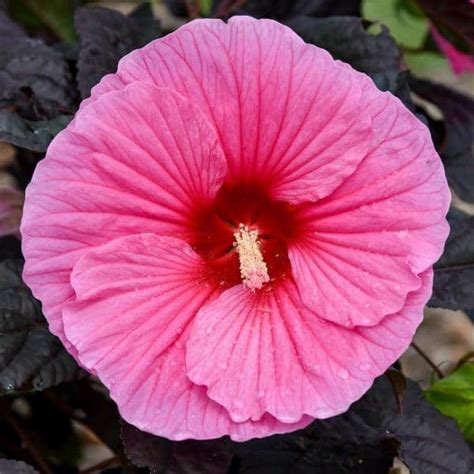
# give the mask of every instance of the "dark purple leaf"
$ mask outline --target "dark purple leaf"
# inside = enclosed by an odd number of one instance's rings
[[[180,474],[184,473],[201,474],[222,474],[227,472],[231,462],[232,455],[230,449],[230,442],[225,439],[205,441],[188,440],[179,442],[174,442],[142,432],[133,426],[123,421],[122,428],[122,438],[126,454],[133,463],[140,467],[149,467],[152,473],[161,474]]]
[[[244,14],[260,18],[271,18],[279,20],[285,20],[294,17],[304,15],[319,17],[350,15],[356,16],[360,14],[360,0],[249,0],[237,2],[227,2],[224,0],[219,2],[220,9],[225,3],[237,5],[234,10],[236,14]]]
[[[0,459],[0,474],[40,474],[33,467],[21,461],[13,460]]]
[[[83,372],[64,348],[59,340],[49,332],[47,323],[41,311],[41,305],[31,294],[29,289],[23,282],[21,277],[22,269],[22,260],[5,260],[0,262],[0,395],[8,393],[42,390],[66,381],[70,381],[82,376]]]
[[[77,10],[75,14],[75,26],[79,36],[81,49],[79,55],[77,81],[82,98],[89,96],[92,87],[99,82],[104,75],[115,72],[119,60],[129,52],[144,45],[159,34],[157,23],[151,18],[146,22],[146,11],[143,7],[132,16],[127,17],[116,11],[100,7],[85,7]],[[144,28],[145,23],[149,26]]]
[[[306,16],[292,18],[286,23],[307,42],[328,50],[334,57],[348,63],[356,69],[369,75],[380,90],[389,91],[400,98],[408,108],[413,109],[408,85],[406,72],[401,70],[401,52],[386,27],[382,26],[378,34],[368,33],[366,25],[361,18],[351,17],[314,18]]]
[[[468,44],[470,48],[474,49],[474,4],[469,0],[417,0],[418,5],[423,9],[427,16],[437,24],[448,28],[462,38]]]
[[[448,180],[455,191],[464,201],[474,202],[474,100],[473,98],[442,85],[423,80],[411,78],[410,85],[414,92],[421,97],[437,106],[443,114],[444,118],[441,129],[433,129],[440,123],[432,120],[432,128],[440,137],[435,140],[444,163]]]
[[[18,113],[7,110],[0,110],[0,140],[20,147],[39,152],[44,152],[56,134],[68,125],[72,118],[72,115],[59,115],[53,119],[47,120],[33,121],[22,119]]]
[[[429,304],[430,306],[441,307],[451,309],[470,309],[474,308],[474,216],[466,217],[462,218],[450,218],[451,231],[445,246],[445,250],[442,256],[435,266],[433,294]]]
[[[71,77],[68,66],[60,52],[46,45],[40,40],[28,38],[6,15],[0,12],[0,108],[6,108],[18,112],[22,118],[33,120],[52,119],[60,113],[72,113],[75,107],[74,103],[75,93],[71,84]]]

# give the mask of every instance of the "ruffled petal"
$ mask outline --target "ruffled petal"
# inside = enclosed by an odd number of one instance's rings
[[[64,324],[67,337],[77,349],[81,363],[90,370],[94,371],[108,388],[123,417],[140,429],[175,440],[190,438],[199,439],[214,438],[229,434],[236,440],[241,440],[294,430],[305,426],[312,420],[307,416],[294,425],[284,425],[267,414],[258,422],[239,425],[232,422],[225,410],[207,397],[205,388],[195,386],[186,378],[184,344],[188,336],[188,326],[199,308],[214,295],[216,288],[203,279],[203,261],[187,244],[178,239],[147,234],[142,234],[118,239],[85,253],[75,265],[72,275],[72,284],[78,300],[66,306],[64,313]]]
[[[381,253],[369,253],[352,248],[350,242],[345,247],[343,243],[337,244],[318,239],[317,231],[314,235],[308,236],[305,240],[291,246],[290,255],[293,273],[303,300],[307,306],[324,319],[349,327],[361,325],[370,326],[378,323],[387,315],[398,311],[403,307],[408,293],[419,288],[422,280],[413,273],[404,261],[404,255],[399,258]]]
[[[202,308],[193,324],[190,336],[186,346],[186,363],[188,376],[196,384],[207,386],[209,397],[225,407],[233,420],[239,422],[256,419],[266,412],[285,422],[297,421],[304,413],[317,418],[327,418],[346,411],[351,403],[360,398],[371,385],[374,379],[388,368],[408,346],[422,318],[423,308],[431,293],[432,271],[428,270],[421,277],[424,283],[420,289],[409,294],[404,307],[396,314],[387,316],[377,326],[348,329],[321,319],[302,304],[297,288],[291,280],[283,281],[271,291],[252,292],[242,286],[231,288]]]
[[[160,87],[169,87],[179,92],[201,108],[216,128],[228,161],[230,181],[261,181],[268,185],[271,197],[295,203],[320,199],[329,194],[353,171],[369,149],[372,134],[371,119],[362,106],[362,74],[340,67],[326,51],[304,43],[297,35],[288,28],[272,20],[258,20],[248,17],[233,17],[226,23],[220,20],[201,20],[189,23],[173,33],[129,54],[120,62],[117,74],[107,76],[92,90],[92,98],[85,103],[85,107],[103,94],[135,81],[148,81]]]
[[[323,318],[347,326],[375,324],[386,315],[396,311],[402,306],[408,292],[415,290],[420,285],[416,276],[431,266],[441,255],[449,229],[445,217],[450,203],[450,195],[441,161],[433,147],[428,130],[396,99],[388,94],[381,94],[367,77],[364,95],[367,109],[372,115],[378,143],[365,158],[357,169],[328,199],[303,207],[300,217],[307,227],[306,237],[289,245],[289,255],[294,276],[305,304]],[[375,97],[383,97],[382,101],[371,100]]]
[[[119,91],[105,95],[78,114],[73,124],[57,136],[48,150],[47,156],[38,166],[26,194],[26,204],[22,223],[23,249],[26,260],[24,277],[36,296],[41,300],[52,331],[70,347],[64,337],[61,319],[61,307],[74,296],[69,283],[71,269],[83,253],[92,247],[129,234],[149,232],[178,236],[186,234],[188,222],[195,206],[212,200],[225,178],[226,164],[214,131],[202,113],[186,100],[173,91],[160,89],[148,84],[135,83]]]

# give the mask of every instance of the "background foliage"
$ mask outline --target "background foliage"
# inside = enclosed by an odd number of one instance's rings
[[[144,433],[120,420],[116,407],[98,381],[83,372],[49,331],[39,303],[21,280],[22,259],[19,239],[15,235],[0,237],[0,474],[104,472],[129,474],[137,472],[234,474],[373,473],[401,472],[400,464],[414,473],[466,474],[474,471],[471,443],[474,439],[474,366],[471,353],[464,356],[450,375],[444,374],[433,363],[432,385],[424,392],[395,367],[376,380],[369,392],[343,415],[315,423],[300,432],[237,444],[227,440],[173,442]],[[235,14],[269,17],[287,24],[308,42],[326,48],[331,54],[370,76],[380,89],[391,91],[429,127],[454,193],[467,203],[474,204],[474,99],[455,90],[415,76],[420,64],[436,66],[447,60],[440,54],[429,32],[433,23],[461,52],[474,53],[474,6],[467,0],[268,0],[165,0],[166,7],[175,16],[173,26],[202,15],[226,19]],[[156,19],[151,3],[138,4],[129,15],[76,0],[0,0],[0,141],[16,146],[16,160],[2,171],[15,179],[18,189],[24,190],[52,138],[69,123],[80,103],[104,74],[114,72],[120,57],[173,29]],[[474,313],[474,218],[454,208],[449,215],[451,231],[444,254],[435,267],[434,293],[429,305]],[[110,457],[94,467],[80,470],[84,436],[106,445]]]

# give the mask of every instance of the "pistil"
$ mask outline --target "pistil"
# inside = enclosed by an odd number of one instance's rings
[[[239,256],[240,268],[241,277],[244,285],[253,290],[262,288],[263,284],[269,281],[268,269],[263,257],[260,247],[260,243],[258,239],[258,230],[250,230],[247,226],[240,224],[238,232],[234,233],[235,240],[234,245]]]

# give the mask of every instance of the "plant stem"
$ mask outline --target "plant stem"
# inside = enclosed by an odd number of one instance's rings
[[[412,342],[411,345],[415,350],[424,360],[429,366],[433,369],[440,379],[445,377],[443,373],[439,368],[428,356],[415,342]]]
[[[27,449],[31,456],[34,461],[43,474],[53,474],[53,472],[47,463],[44,459],[40,451],[35,446],[33,441],[30,436],[23,428],[15,416],[11,414],[8,408],[2,406],[2,412],[3,418],[19,436],[22,442],[22,445]]]
[[[96,472],[100,472],[101,470],[109,467],[115,463],[120,463],[121,461],[119,457],[118,456],[114,456],[110,458],[100,462],[93,466],[79,472],[81,473],[78,474],[88,474]]]

